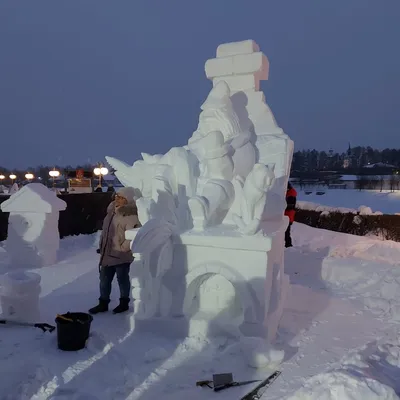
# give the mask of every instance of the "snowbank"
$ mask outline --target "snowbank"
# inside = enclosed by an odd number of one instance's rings
[[[321,204],[333,208],[356,209],[360,205],[364,205],[374,210],[378,210],[386,214],[395,214],[400,212],[400,191],[393,192],[383,191],[384,192],[364,190],[362,191],[351,189],[331,189],[323,188],[324,195],[317,195],[316,192],[320,189],[313,188],[301,190],[300,188],[296,188],[298,191],[298,201],[316,204]],[[312,193],[307,195],[305,191],[312,191]]]
[[[304,387],[286,400],[353,400],[357,399],[370,400],[398,400],[399,398],[396,394],[393,389],[372,379],[365,377],[360,377],[354,376],[346,371],[335,371],[327,373],[323,373],[308,380]]]
[[[371,208],[367,206],[362,205],[357,209],[348,208],[342,207],[336,207],[326,206],[319,204],[311,202],[303,201],[297,201],[297,208],[304,210],[308,210],[312,211],[321,212],[325,215],[329,215],[330,212],[339,213],[343,214],[348,213],[364,215],[382,215],[383,213],[379,211],[373,212]]]
[[[396,393],[400,393],[400,344],[399,339],[396,338],[389,341],[378,343],[370,343],[358,351],[351,353],[342,360],[341,364],[335,369],[331,371],[319,374],[306,380],[305,385],[293,395],[287,398],[287,400],[352,400],[356,399],[369,400],[398,400],[399,398]]]

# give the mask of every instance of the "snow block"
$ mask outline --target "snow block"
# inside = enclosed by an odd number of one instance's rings
[[[247,54],[251,53],[258,52],[260,49],[257,43],[253,40],[246,40],[244,41],[227,43],[219,45],[217,48],[216,55],[217,58],[226,57],[241,54]]]
[[[228,76],[234,74],[234,57],[226,57],[224,58],[216,58],[207,60],[205,64],[205,70],[207,78],[211,79],[212,78],[222,76]]]
[[[256,53],[232,56],[233,57],[216,58],[207,60],[205,67],[206,75],[208,79],[224,76],[248,74],[258,74],[259,79],[264,80],[268,80],[269,66],[269,62],[266,56],[261,51]]]
[[[260,80],[268,80],[269,68],[269,62],[267,57],[261,52],[245,55],[239,55],[235,56],[233,61],[234,67],[234,74],[242,74],[257,73]]]
[[[11,320],[34,323],[40,321],[39,298],[41,290],[40,284],[41,280],[41,276],[32,272],[21,271],[12,271],[7,273],[1,277],[0,286],[0,300],[2,311],[2,316]]]

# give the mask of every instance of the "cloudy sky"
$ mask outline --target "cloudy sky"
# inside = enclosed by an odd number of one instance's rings
[[[0,165],[12,168],[40,164],[71,164],[102,161],[105,155],[111,155],[131,163],[140,156],[141,151],[153,153],[167,151],[170,147],[185,144],[196,127],[200,106],[211,86],[204,73],[204,61],[215,56],[216,46],[224,42],[254,38],[270,61],[270,79],[263,84],[263,90],[280,126],[293,138],[297,149],[308,148],[344,150],[349,140],[353,145],[370,145],[376,147],[400,147],[400,51],[400,0],[94,0],[0,0]]]

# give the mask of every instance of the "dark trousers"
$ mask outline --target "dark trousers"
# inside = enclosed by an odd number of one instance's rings
[[[126,263],[113,266],[100,267],[100,298],[105,301],[109,301],[112,288],[112,281],[116,273],[119,287],[120,291],[120,298],[129,298],[130,296],[131,285],[129,275],[130,267],[130,263]]]
[[[290,221],[286,231],[285,232],[285,247],[292,247],[291,231],[291,227],[293,223],[291,222]]]

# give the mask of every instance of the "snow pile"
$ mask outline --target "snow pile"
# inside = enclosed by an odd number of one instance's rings
[[[379,211],[373,212],[372,208],[364,205],[362,205],[357,209],[342,207],[337,207],[327,206],[311,202],[305,201],[297,201],[297,208],[303,210],[307,210],[312,211],[321,212],[321,215],[329,215],[329,213],[355,214],[366,215],[383,215],[383,213]]]
[[[357,210],[349,208],[341,207],[336,207],[326,206],[319,204],[311,202],[305,201],[297,201],[296,207],[300,209],[312,211],[329,213],[332,212],[344,213],[342,214],[348,213],[357,214],[358,212]]]
[[[366,309],[381,318],[387,318],[393,322],[400,323],[400,268],[399,264],[400,256],[400,243],[389,241],[382,241],[375,239],[335,233],[294,224],[294,231],[296,238],[296,243],[312,251],[324,251],[327,255],[322,261],[320,267],[320,276],[325,286],[338,295],[360,300]],[[317,230],[320,235],[313,235]],[[301,235],[296,233],[301,230]]]
[[[275,366],[279,365],[282,361],[284,357],[284,352],[280,350],[276,350],[266,343],[266,341],[260,338],[252,337],[243,337],[241,340],[241,348],[243,356],[247,359],[248,365],[254,368],[263,368],[267,367]]]
[[[378,342],[370,343],[358,350],[345,357],[341,362],[338,367],[331,371],[319,374],[307,380],[302,388],[293,395],[286,400],[352,400],[356,399],[371,400],[398,400],[399,398],[396,393],[400,393],[400,343],[398,337],[399,332],[394,332],[395,339]]]
[[[296,392],[293,396],[291,396],[286,400],[353,400],[357,399],[370,400],[398,400],[399,398],[396,394],[393,389],[372,379],[364,377],[357,377],[352,375],[345,371],[334,371],[320,374],[308,380],[304,387]]]
[[[393,265],[398,265],[400,258],[400,243],[388,240],[384,241],[378,240],[376,236],[366,237],[353,235],[326,230],[313,228],[302,224],[295,223],[293,227],[296,247],[300,247],[305,248],[309,251],[320,251],[327,248],[329,257],[340,258],[356,258],[361,260],[387,263]],[[357,266],[359,263],[352,263],[352,267]]]
[[[322,202],[323,205],[332,207],[333,208],[347,208],[354,209],[361,205],[371,208],[373,210],[378,210],[386,214],[395,214],[400,212],[400,191],[391,192],[387,191],[362,190],[348,189],[343,190],[323,188],[325,194],[322,196],[315,193],[320,189],[304,189],[304,191],[297,187],[298,193],[298,198],[299,202],[311,202],[315,204]],[[310,194],[305,194],[306,191],[314,191]]]

